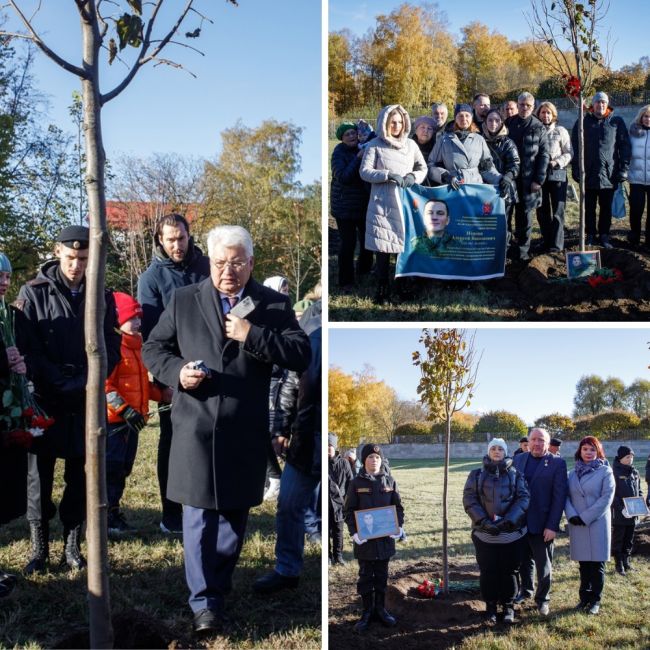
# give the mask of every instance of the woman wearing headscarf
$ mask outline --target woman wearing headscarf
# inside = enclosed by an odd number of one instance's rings
[[[7,435],[6,425],[0,435],[0,526],[14,519],[21,516],[26,512],[27,472],[27,458],[26,449],[9,442]],[[11,345],[0,334],[0,390],[2,394],[9,385],[12,372],[21,375],[26,374],[26,368],[23,356],[15,346]],[[5,297],[10,284],[12,269],[10,261],[5,254],[0,253],[0,299],[4,305]],[[16,583],[16,576],[0,570],[0,598],[7,596],[13,591]],[[6,409],[2,407],[3,415],[7,414]],[[6,310],[13,310],[10,306]]]
[[[359,145],[357,124],[350,122],[344,122],[336,129],[336,136],[341,141],[333,150],[331,161],[331,174],[330,211],[336,221],[339,235],[338,268],[338,285],[344,293],[349,292],[354,284],[354,254],[358,240],[360,249],[357,265],[357,275],[368,273],[372,265],[372,253],[364,248],[365,218],[368,202],[370,186],[360,178],[359,171],[363,151]]]
[[[498,108],[491,108],[482,125],[482,132],[489,150],[496,169],[502,176],[499,182],[500,194],[505,199],[508,235],[509,241],[512,235],[512,217],[518,197],[516,187],[516,182],[520,168],[520,159],[516,145],[508,136],[508,131]]]
[[[536,112],[538,118],[545,127],[549,146],[550,158],[546,179],[542,186],[542,202],[541,207],[537,208],[537,218],[543,238],[543,244],[546,251],[557,252],[564,250],[564,216],[568,183],[567,168],[573,156],[571,141],[568,131],[557,123],[558,113],[555,105],[550,102],[546,101],[540,104]]]
[[[628,179],[630,186],[629,202],[630,206],[630,233],[628,237],[629,242],[636,246],[640,244],[642,219],[643,213],[647,205],[646,218],[646,224],[644,238],[646,250],[650,247],[650,105],[646,105],[639,111],[629,130],[632,150]]]
[[[607,461],[600,441],[593,436],[586,436],[581,440],[575,453],[575,469],[568,474],[568,493],[565,508],[565,513],[569,523],[570,553],[571,559],[579,562],[580,573],[579,603],[576,609],[595,615],[599,613],[601,597],[605,579],[605,563],[610,558],[611,536],[611,520],[610,507],[613,501],[615,490],[615,483],[612,470]]]
[[[428,159],[428,179],[437,185],[448,183],[454,189],[458,189],[461,183],[483,183],[498,184],[503,176],[497,171],[486,143],[479,130],[472,120],[472,107],[468,104],[456,104],[454,124],[452,130],[443,134],[437,141]]]
[[[502,604],[504,623],[514,623],[514,612],[513,603],[518,591],[517,572],[521,559],[522,547],[526,533],[526,513],[529,505],[530,497],[524,476],[513,467],[511,458],[507,456],[507,444],[502,438],[495,438],[488,443],[487,453],[483,459],[482,468],[470,471],[463,492],[463,505],[472,522],[472,538],[480,571],[480,583],[481,593],[486,603],[487,622],[495,623],[497,619],[497,605]]]
[[[360,169],[361,178],[372,184],[366,219],[366,249],[376,251],[377,292],[374,298],[375,304],[382,304],[389,299],[389,270],[391,254],[401,253],[404,249],[405,234],[403,212],[401,200],[401,189],[423,181],[426,176],[426,163],[416,143],[409,136],[411,124],[407,111],[401,105],[388,105],[381,110],[377,120],[376,137],[368,143],[364,151]]]

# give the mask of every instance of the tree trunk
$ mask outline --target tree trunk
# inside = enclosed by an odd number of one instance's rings
[[[104,184],[105,162],[101,128],[101,105],[99,97],[99,72],[98,63],[100,40],[97,24],[95,0],[91,0],[85,4],[88,20],[81,19],[83,39],[83,68],[88,78],[82,80],[83,110],[87,166],[86,173],[86,188],[88,200],[90,236],[89,259],[86,275],[85,318],[85,340],[88,363],[88,378],[86,388],[86,410],[85,439],[86,461],[88,585],[90,648],[112,648],[113,644],[108,577],[107,524],[107,502],[105,460],[106,438],[106,412],[104,388],[107,366],[103,324],[105,315],[104,280],[107,246],[105,189]]]
[[[579,187],[579,217],[580,221],[579,240],[579,250],[585,250],[585,227],[586,223],[585,216],[585,182],[584,159],[584,112],[583,93],[581,89],[579,96],[578,115],[578,149]]]
[[[448,491],[449,469],[450,446],[451,424],[451,416],[447,414],[446,425],[445,450],[444,465],[443,507],[443,537],[442,541],[443,561],[443,594],[449,594],[449,577],[448,554]]]

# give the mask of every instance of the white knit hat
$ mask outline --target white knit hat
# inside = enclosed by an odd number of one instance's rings
[[[493,438],[488,444],[488,453],[491,447],[501,447],[504,451],[504,455],[507,456],[508,452],[507,445],[504,439],[500,438]]]

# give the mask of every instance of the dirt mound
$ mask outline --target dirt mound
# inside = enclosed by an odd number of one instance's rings
[[[635,537],[633,553],[636,555],[650,556],[650,532],[646,533],[637,534]]]

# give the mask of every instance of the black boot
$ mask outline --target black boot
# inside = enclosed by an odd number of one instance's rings
[[[487,623],[497,623],[497,601],[486,601],[486,610],[485,619]]]
[[[373,299],[373,303],[376,305],[382,305],[389,301],[389,286],[388,281],[379,281],[376,294]]]
[[[634,571],[633,570],[631,564],[631,557],[630,555],[626,555],[622,557],[622,560],[623,566],[626,572]]]
[[[375,592],[374,603],[374,612],[376,616],[385,627],[394,627],[397,623],[396,619],[385,609],[385,592]]]
[[[30,575],[36,573],[45,573],[49,559],[49,522],[44,520],[29,520],[30,530],[30,537],[31,553],[29,561],[24,570],[25,575]]]
[[[81,534],[81,524],[72,528],[64,527],[64,554],[61,560],[61,566],[67,565],[70,569],[79,570],[86,567],[86,560],[82,555],[80,550]]]
[[[627,575],[626,574],[626,571],[623,563],[623,559],[619,556],[616,556],[615,561],[615,568],[616,572],[623,576]]]
[[[373,593],[362,595],[363,612],[361,617],[354,627],[354,632],[361,633],[366,632],[369,626],[373,610]]]
[[[16,585],[17,579],[15,575],[6,573],[4,571],[0,571],[0,598],[6,597],[10,595]]]

